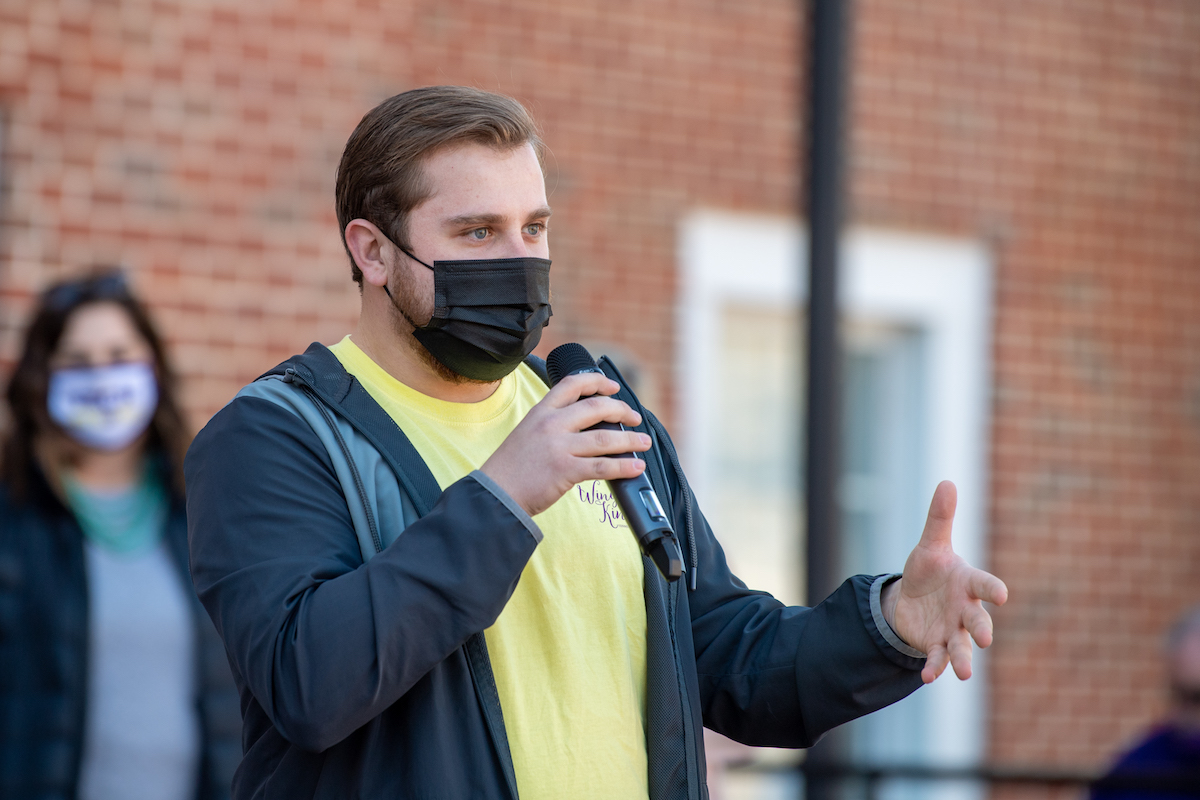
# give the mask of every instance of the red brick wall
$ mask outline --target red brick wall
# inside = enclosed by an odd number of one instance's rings
[[[702,205],[788,213],[794,206],[798,132],[798,14],[794,4],[775,0],[728,2],[685,0],[550,3],[533,0],[470,3],[468,15],[448,11],[444,2],[428,0],[418,3],[414,26],[413,72],[415,83],[462,82],[510,93],[526,101],[542,123],[552,152],[549,164],[552,254],[555,260],[555,317],[547,333],[547,345],[578,339],[611,341],[639,354],[666,389],[663,406],[667,418],[674,404],[669,385],[674,362],[676,226],[683,213]]]
[[[429,83],[468,83],[517,95],[541,118],[549,144],[556,315],[545,345],[576,338],[611,341],[639,354],[664,388],[664,411],[671,409],[677,220],[697,206],[788,214],[797,198],[803,49],[797,1],[616,0],[210,2],[41,0],[0,7],[0,105],[3,139],[0,239],[0,360],[10,362],[31,293],[53,276],[96,260],[126,263],[158,314],[183,371],[188,408],[198,426],[244,382],[314,339],[331,342],[352,327],[358,305],[332,214],[332,178],[341,146],[362,113],[390,93]],[[1186,603],[1200,601],[1200,59],[1200,5],[1191,0],[1103,1],[858,0],[857,6],[850,206],[852,222],[985,238],[993,248],[997,278],[992,466],[992,567],[1008,581],[1014,600],[999,613],[990,733],[995,761],[1096,766],[1161,708],[1156,650],[1160,628]]]
[[[637,352],[668,390],[663,403],[670,418],[676,220],[696,205],[789,211],[795,194],[797,79],[797,9],[776,0],[739,3],[644,3],[446,2],[151,3],[60,1],[0,11],[0,102],[7,111],[5,155],[8,184],[0,249],[7,271],[1,287],[0,354],[11,354],[31,291],[62,271],[98,260],[126,262],[159,312],[187,380],[189,408],[199,424],[250,378],[315,339],[331,342],[349,329],[358,309],[332,211],[332,180],[342,145],[360,116],[386,96],[421,84],[465,83],[518,96],[538,115],[549,143],[556,315],[543,349],[574,337],[608,341]]]
[[[384,14],[364,3],[120,2],[55,0],[5,4],[0,12],[0,107],[4,113],[1,331],[3,354],[11,356],[31,293],[55,275],[98,261],[127,264],[166,332],[184,379],[186,405],[198,425],[225,402],[239,386],[314,339],[332,340],[349,329],[357,315],[357,294],[343,256],[330,200],[337,159],[350,130],[368,107],[406,84],[410,17]]]

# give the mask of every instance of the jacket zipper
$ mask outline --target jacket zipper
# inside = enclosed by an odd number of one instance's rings
[[[691,705],[683,672],[676,633],[676,619],[678,611],[679,595],[678,583],[667,583],[668,610],[668,628],[670,635],[679,694],[681,698],[681,714],[685,738],[685,765],[688,777],[688,798],[693,797],[692,788],[696,787],[694,797],[699,798],[702,794],[703,779],[699,772],[699,760],[697,756],[697,739],[691,713]],[[642,416],[650,422],[678,480],[684,501],[685,517],[685,532],[689,548],[689,565],[691,572],[688,588],[693,592],[697,586],[698,562],[697,547],[695,541],[690,492],[679,463],[677,454],[665,430],[656,417],[641,408]]]
[[[689,548],[689,565],[690,569],[689,584],[690,591],[697,590],[698,569],[698,555],[694,532],[694,525],[691,504],[690,490],[682,471],[677,454],[665,430],[654,415],[645,414],[658,435],[659,442],[667,453],[670,463],[680,485],[680,489],[683,495],[684,502],[686,535]]]

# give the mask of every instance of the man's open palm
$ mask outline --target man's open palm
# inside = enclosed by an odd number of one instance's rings
[[[922,537],[906,561],[903,577],[885,599],[885,603],[894,604],[889,615],[896,633],[908,644],[926,653],[928,657],[921,677],[928,684],[938,677],[949,663],[960,680],[971,676],[972,638],[981,647],[988,647],[992,640],[992,621],[982,602],[1001,605],[1007,600],[1007,588],[1000,579],[970,565],[952,550],[951,533],[957,498],[955,484],[944,480],[935,491]]]

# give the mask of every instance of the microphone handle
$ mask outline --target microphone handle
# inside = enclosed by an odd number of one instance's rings
[[[680,578],[684,570],[683,558],[672,527],[645,472],[634,478],[613,479],[607,482],[626,522],[635,536],[643,553],[651,559],[665,579],[672,582]],[[602,429],[625,431],[624,426],[616,423],[602,422],[592,426],[589,430]],[[615,458],[637,458],[633,452],[609,456]]]

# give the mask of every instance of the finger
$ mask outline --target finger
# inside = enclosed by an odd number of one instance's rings
[[[554,408],[564,408],[583,398],[595,395],[612,395],[619,391],[619,384],[598,372],[589,372],[567,376],[554,386],[542,401]]]
[[[921,537],[920,545],[949,548],[951,544],[951,534],[957,499],[957,493],[955,485],[950,481],[942,481],[937,487],[933,496],[924,529]]]
[[[991,644],[993,637],[993,624],[990,616],[980,603],[972,603],[965,610],[962,616],[962,622],[964,627],[969,633],[972,639],[982,648],[987,648]]]
[[[939,677],[949,662],[949,654],[945,647],[940,645],[932,647],[927,655],[926,664],[922,671],[921,675],[923,682],[927,684],[931,683]]]
[[[999,578],[984,571],[975,569],[968,580],[968,590],[972,597],[1001,606],[1006,602],[1008,594],[1007,587]]]
[[[650,436],[634,431],[618,431],[601,429],[582,432],[573,439],[572,454],[578,457],[590,457],[616,455],[646,451],[651,447]]]
[[[633,428],[642,422],[640,415],[624,402],[610,397],[594,396],[585,398],[559,411],[562,415],[562,421],[571,431],[581,431],[603,422],[626,425]]]
[[[572,477],[572,483],[576,484],[589,480],[609,480],[638,477],[645,469],[645,462],[640,459],[634,458],[625,459],[601,457],[576,460],[580,470],[578,474]]]
[[[972,673],[971,663],[973,652],[970,638],[966,630],[958,629],[952,634],[948,643],[948,650],[951,664],[955,673],[960,680],[968,680]]]

